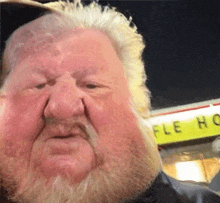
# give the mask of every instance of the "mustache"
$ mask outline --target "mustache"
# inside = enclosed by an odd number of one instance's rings
[[[87,138],[91,143],[93,145],[95,144],[95,140],[97,140],[98,136],[98,134],[93,126],[87,119],[79,117],[76,117],[63,120],[55,118],[47,117],[48,118],[44,118],[45,124],[45,125],[50,127],[53,128],[57,128],[62,129],[67,132],[76,127],[80,128],[85,134],[87,137]]]

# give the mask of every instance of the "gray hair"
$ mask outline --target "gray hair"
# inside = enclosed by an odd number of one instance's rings
[[[74,26],[82,28],[91,28],[96,29],[101,31],[108,36],[112,43],[123,65],[124,70],[129,83],[129,87],[132,97],[135,108],[140,115],[144,118],[148,117],[149,113],[150,100],[149,97],[149,92],[145,85],[146,77],[144,67],[144,63],[142,57],[143,50],[145,46],[142,35],[137,32],[137,28],[132,22],[132,18],[127,19],[123,14],[119,12],[114,8],[107,6],[100,6],[97,2],[93,1],[88,5],[83,5],[80,0],[76,0],[72,2],[68,0],[66,2],[60,1],[49,3],[45,5],[51,8],[58,10],[71,20],[66,20],[62,23],[60,19],[57,27],[57,20],[52,24],[52,22],[47,22],[48,19],[42,23],[41,27],[45,24],[46,30],[56,28],[57,32],[59,26],[61,28],[65,23],[65,26]],[[18,43],[15,47],[18,46],[18,48],[23,45]],[[48,37],[49,41],[52,38]],[[50,25],[54,25],[56,26],[48,26]]]

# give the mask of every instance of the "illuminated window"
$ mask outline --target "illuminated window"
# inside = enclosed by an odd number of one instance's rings
[[[204,178],[201,171],[199,164],[195,162],[191,161],[189,162],[180,162],[175,164],[175,165],[177,172],[177,179],[182,180],[190,180],[198,182],[203,182],[204,180]]]

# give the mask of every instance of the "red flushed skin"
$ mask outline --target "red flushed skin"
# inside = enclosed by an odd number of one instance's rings
[[[110,169],[111,163],[111,157],[124,157],[127,161],[131,155],[131,147],[138,146],[137,150],[145,150],[143,138],[139,130],[136,117],[135,117],[130,105],[131,96],[129,91],[126,77],[123,69],[123,65],[119,59],[109,39],[102,33],[96,30],[90,29],[85,29],[75,33],[58,39],[52,45],[58,52],[55,54],[46,49],[41,52],[31,53],[24,52],[19,58],[8,78],[3,89],[6,96],[1,99],[0,144],[0,150],[4,157],[16,157],[24,167],[23,172],[37,168],[48,178],[59,175],[64,176],[71,176],[73,183],[79,182],[89,175],[89,173],[101,164]],[[45,124],[44,118],[54,118],[60,120],[65,121],[75,117],[88,121],[92,125],[97,137],[95,147],[85,138],[82,130],[75,128],[71,131],[73,135],[69,140],[53,138],[61,133],[60,127],[53,128]],[[103,155],[105,161],[102,163],[97,163],[95,151],[97,151]],[[121,167],[129,167],[129,161],[123,164],[120,163]],[[47,84],[41,88],[37,88],[42,83]]]

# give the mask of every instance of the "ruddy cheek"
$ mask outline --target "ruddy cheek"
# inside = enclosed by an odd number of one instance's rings
[[[40,133],[44,125],[43,118],[43,112],[48,96],[47,94],[39,94],[33,95],[25,94],[27,95],[21,94],[16,95],[5,99],[4,106],[1,110],[2,115],[1,116],[2,120],[0,124],[1,138],[1,146],[3,142],[5,156],[6,155],[12,157],[27,155],[31,148],[34,140]]]
[[[131,126],[130,124],[134,122],[134,115],[130,107],[130,104],[128,99],[124,100],[118,97],[113,97],[113,95],[109,95],[109,96],[100,99],[98,98],[93,99],[91,98],[85,98],[84,101],[90,120],[95,128],[96,128],[97,132],[103,132],[114,131],[114,129],[121,129],[124,127],[129,130]],[[103,133],[106,134],[108,133]]]

